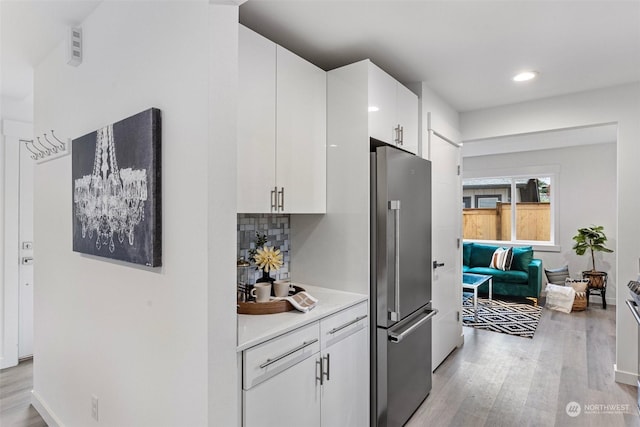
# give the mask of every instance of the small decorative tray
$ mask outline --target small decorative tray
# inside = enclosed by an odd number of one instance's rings
[[[244,314],[256,315],[269,314],[275,314],[290,311],[295,309],[289,301],[282,299],[274,300],[267,302],[260,302],[260,303],[253,301],[247,302],[237,301],[237,314]],[[293,295],[306,290],[303,288],[295,285],[291,285],[295,290],[288,295]]]

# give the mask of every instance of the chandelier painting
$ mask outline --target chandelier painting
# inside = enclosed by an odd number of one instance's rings
[[[160,211],[159,206],[160,112],[156,109],[151,109],[117,123],[106,126],[97,131],[73,141],[72,154],[74,229],[74,251],[154,266],[160,265]]]

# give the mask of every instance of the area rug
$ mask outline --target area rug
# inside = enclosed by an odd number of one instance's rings
[[[542,307],[524,303],[505,301],[493,299],[490,303],[487,298],[478,298],[478,318],[477,322],[475,321],[472,298],[464,298],[463,305],[463,324],[465,326],[529,338],[533,338],[542,313]]]

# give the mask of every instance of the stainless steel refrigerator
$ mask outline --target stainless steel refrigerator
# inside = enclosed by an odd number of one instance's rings
[[[371,391],[372,425],[382,427],[403,426],[431,391],[431,319],[437,312],[431,305],[431,162],[391,146],[378,146],[371,154],[371,329]]]

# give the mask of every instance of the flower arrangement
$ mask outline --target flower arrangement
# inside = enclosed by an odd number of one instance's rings
[[[269,271],[278,270],[283,264],[283,258],[280,250],[270,247],[265,246],[257,249],[254,258],[258,268],[262,269],[264,272],[268,273]]]

